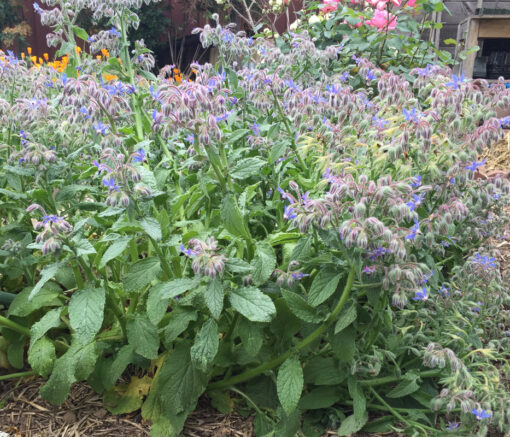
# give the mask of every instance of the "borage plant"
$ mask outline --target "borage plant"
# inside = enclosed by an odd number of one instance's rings
[[[141,409],[143,417],[153,422],[152,435],[177,435],[204,392],[219,411],[255,412],[255,435],[320,435],[325,428],[338,428],[339,435],[396,429],[409,433],[438,434],[449,431],[482,435],[492,426],[508,430],[509,399],[501,374],[507,370],[508,326],[504,315],[509,296],[488,239],[504,238],[509,185],[502,177],[479,178],[479,152],[502,135],[493,107],[509,105],[509,94],[502,84],[487,88],[485,82],[452,81],[449,69],[433,66],[411,70],[413,81],[377,68],[367,60],[358,59],[355,77],[343,72],[329,74],[342,52],[339,46],[318,50],[306,33],[292,37],[290,54],[261,39],[244,38],[230,27],[208,26],[201,31],[202,44],[220,46],[220,65],[194,65],[197,80],[175,83],[166,67],[157,78],[146,72],[151,56],[137,44],[132,52],[117,19],[128,15],[113,3],[112,28],[91,41],[110,41],[108,59],[81,51],[75,75],[47,65],[31,66],[9,54],[0,59],[0,116],[3,124],[0,174],[3,226],[1,232],[2,289],[16,295],[1,318],[2,350],[12,367],[22,369],[26,358],[34,372],[48,378],[40,393],[55,405],[64,402],[74,382],[86,380],[103,397],[105,407],[117,415]],[[121,61],[112,55],[118,48]]]

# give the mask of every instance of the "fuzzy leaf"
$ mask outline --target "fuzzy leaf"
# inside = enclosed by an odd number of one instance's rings
[[[199,280],[195,279],[185,278],[178,278],[170,281],[159,283],[153,287],[153,291],[155,288],[159,293],[162,299],[167,299],[172,298],[193,289],[199,284]]]
[[[47,265],[42,269],[41,273],[41,277],[35,285],[31,291],[28,297],[28,301],[31,301],[38,293],[47,282],[55,276],[60,267],[60,263],[55,263],[53,264]]]
[[[318,314],[316,309],[313,307],[304,299],[296,293],[283,289],[282,290],[282,294],[288,306],[292,313],[302,320],[309,323],[320,323],[324,318]]]
[[[128,320],[126,324],[127,337],[129,344],[135,348],[135,352],[148,359],[154,359],[158,357],[159,342],[159,338],[157,329],[150,321],[146,315],[138,314]]]
[[[71,327],[76,331],[77,339],[85,344],[93,340],[95,336],[100,329],[104,318],[105,296],[105,292],[104,288],[92,288],[78,291],[72,295],[69,305],[69,316]]]
[[[140,260],[131,265],[124,280],[124,285],[125,291],[130,292],[138,291],[152,282],[161,272],[160,261],[157,257],[151,257]]]
[[[221,209],[221,216],[223,224],[228,232],[235,236],[238,236],[246,239],[250,239],[250,234],[247,228],[242,215],[240,211],[234,198],[230,196],[226,196],[223,201]]]
[[[314,307],[319,305],[328,299],[335,292],[340,280],[342,276],[341,274],[328,270],[321,270],[314,279],[312,283],[308,297],[308,303]]]
[[[35,341],[28,351],[28,361],[33,370],[34,370],[40,375],[44,377],[48,376],[53,368],[54,362],[56,358],[55,348],[52,342],[45,337],[43,337],[36,341]]]
[[[204,298],[206,304],[212,316],[217,320],[220,316],[223,308],[224,298],[224,294],[223,285],[220,279],[216,277],[209,282],[205,291]]]
[[[216,322],[212,319],[208,319],[197,334],[195,338],[195,341],[190,351],[191,355],[191,360],[196,367],[204,372],[206,372],[213,361],[218,351],[219,344],[218,329]]]
[[[233,308],[244,316],[249,320],[255,322],[269,322],[276,313],[276,309],[271,298],[263,293],[258,288],[252,287],[243,287],[232,291],[229,297]]]
[[[404,376],[402,381],[392,390],[385,396],[392,398],[400,398],[411,394],[419,390],[420,386],[417,381],[419,380],[418,376],[414,374],[409,374],[409,373]]]
[[[173,309],[170,316],[168,323],[164,331],[164,338],[165,344],[168,348],[174,340],[183,332],[186,330],[190,322],[197,320],[197,311],[191,307],[185,306],[178,306]]]
[[[353,407],[354,415],[357,420],[362,420],[366,412],[366,399],[362,389],[355,379],[351,377],[348,380],[348,389],[352,399],[353,399]]]
[[[152,238],[157,241],[161,240],[162,236],[162,232],[161,227],[157,219],[156,219],[152,217],[148,217],[143,219],[140,223],[145,232]]]
[[[259,158],[253,157],[249,157],[251,158],[246,158],[239,161],[237,163],[231,171],[230,174],[232,178],[241,180],[253,176],[260,174],[260,169],[267,163]]]
[[[348,416],[345,420],[343,420],[340,427],[338,431],[338,436],[350,436],[359,431],[367,423],[368,419],[368,414],[365,412],[364,416],[360,419],[356,418],[355,415]]]
[[[336,322],[334,333],[336,334],[340,332],[348,326],[355,320],[356,320],[357,314],[356,308],[355,305],[351,305],[350,307],[340,313],[337,323]]]
[[[303,370],[298,359],[294,357],[290,357],[279,367],[277,378],[277,389],[278,397],[282,406],[287,414],[288,416],[296,408],[302,393],[304,383],[303,374]]]
[[[253,284],[257,286],[261,285],[267,281],[270,277],[274,270],[276,265],[276,257],[273,249],[269,243],[263,242],[265,243],[258,244],[256,248],[256,255],[254,259],[251,264],[254,268],[252,276],[253,280]]]
[[[49,311],[36,323],[31,327],[30,332],[30,347],[39,339],[45,335],[50,329],[58,327],[61,324],[60,315],[62,311],[62,308],[58,308]]]
[[[124,236],[114,240],[111,246],[109,246],[102,256],[99,266],[99,270],[105,267],[107,263],[122,254],[127,247],[132,238],[131,236]]]

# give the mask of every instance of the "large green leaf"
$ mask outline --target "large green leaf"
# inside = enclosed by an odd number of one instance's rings
[[[352,323],[356,319],[357,315],[356,306],[352,305],[340,313],[338,320],[335,326],[334,333],[336,334],[340,332]]]
[[[230,232],[232,235],[241,237],[245,239],[251,239],[250,234],[243,217],[239,209],[235,200],[232,196],[228,195],[224,198],[221,209],[221,216],[223,224],[228,232]]]
[[[269,243],[265,242],[257,244],[256,249],[255,257],[251,264],[254,268],[252,276],[253,284],[257,286],[261,285],[269,279],[275,268],[276,262],[276,257],[273,249]]]
[[[178,278],[170,281],[159,283],[153,287],[153,291],[155,288],[159,293],[162,299],[167,299],[172,298],[193,289],[198,285],[200,281],[196,279],[184,278]]]
[[[61,325],[60,316],[62,312],[62,308],[57,308],[47,312],[39,321],[32,325],[30,332],[30,345],[32,346],[35,342],[46,334],[50,329],[55,328]]]
[[[350,436],[355,433],[359,431],[365,425],[368,420],[368,414],[365,412],[364,416],[360,419],[356,418],[355,415],[352,415],[343,420],[340,427],[338,431],[338,436]]]
[[[251,158],[246,158],[239,161],[230,172],[231,177],[235,179],[243,179],[260,174],[260,170],[266,163],[265,161],[259,158],[253,157],[249,157]]]
[[[319,323],[325,318],[319,314],[315,308],[310,305],[307,301],[296,293],[283,289],[282,290],[282,294],[288,306],[292,313],[302,320],[309,323]]]
[[[126,327],[127,335],[129,344],[133,346],[136,353],[148,359],[154,359],[158,357],[159,339],[157,328],[150,321],[146,315],[142,314],[137,314],[127,320]]]
[[[398,398],[406,396],[415,392],[419,390],[420,386],[418,383],[419,379],[418,375],[413,373],[408,373],[402,377],[402,381],[393,389],[389,392],[386,396],[390,398]]]
[[[120,377],[126,368],[131,362],[133,360],[134,352],[134,347],[131,345],[125,345],[120,348],[115,357],[109,364],[105,370],[105,371],[101,373],[101,380],[103,387],[107,390],[112,388]]]
[[[195,338],[195,341],[190,351],[191,355],[191,360],[196,367],[204,372],[206,372],[213,361],[218,351],[219,344],[218,329],[216,322],[212,319],[208,319],[197,334]]]
[[[243,348],[245,352],[249,357],[253,357],[257,355],[261,348],[264,339],[262,327],[260,324],[250,322],[250,321],[243,317],[239,320],[238,327],[238,333],[242,343]]]
[[[151,257],[138,261],[130,267],[124,281],[124,287],[127,292],[133,292],[138,291],[152,282],[161,272],[160,260],[156,257]]]
[[[160,224],[156,218],[150,217],[148,217],[143,219],[140,223],[146,233],[152,238],[157,241],[161,240],[162,236],[162,232]]]
[[[289,414],[297,407],[303,388],[304,383],[303,374],[303,370],[299,361],[296,357],[290,357],[279,367],[277,378],[277,391],[280,402],[286,413]]]
[[[319,305],[328,299],[335,291],[339,283],[342,274],[329,270],[321,270],[314,279],[312,283],[310,291],[308,296],[308,300],[309,304],[315,307]]]
[[[35,285],[31,291],[28,297],[28,301],[31,301],[38,293],[47,282],[55,276],[60,267],[60,263],[53,263],[55,264],[46,265],[41,272],[41,277]]]
[[[122,254],[127,247],[132,238],[131,236],[122,236],[114,241],[108,248],[104,253],[99,264],[99,270],[105,267],[107,263]]]
[[[276,313],[276,309],[271,298],[263,293],[258,288],[252,287],[242,287],[231,292],[229,298],[233,308],[244,316],[249,320],[255,322],[269,322]]]
[[[197,312],[194,308],[187,306],[178,306],[173,309],[170,315],[168,323],[164,331],[164,339],[166,347],[170,347],[171,343],[183,332],[186,330],[190,322],[197,320]]]
[[[56,360],[53,371],[48,381],[41,387],[40,392],[43,398],[56,405],[62,404],[66,399],[69,393],[71,385],[75,382],[85,380],[93,370],[98,356],[95,342],[85,345],[75,342],[70,347],[65,354]]]
[[[366,413],[366,399],[361,386],[358,383],[352,376],[348,380],[348,389],[352,399],[353,399],[353,407],[354,415],[357,420],[362,420]]]
[[[17,294],[9,307],[8,314],[10,316],[26,317],[33,312],[43,307],[50,306],[61,306],[61,302],[58,298],[60,292],[56,289],[43,287],[32,300],[29,300],[29,296],[32,290],[32,287],[27,287]]]
[[[53,368],[54,362],[56,358],[55,348],[52,342],[45,337],[43,337],[36,341],[35,341],[29,349],[27,358],[30,365],[38,374],[44,377],[48,376]]]
[[[71,326],[76,332],[77,339],[83,343],[90,343],[100,329],[104,318],[105,296],[105,292],[104,288],[91,288],[78,291],[72,295],[69,305],[69,317]]]
[[[223,308],[224,298],[224,294],[223,285],[221,281],[218,277],[214,277],[208,284],[204,294],[204,299],[207,306],[212,316],[217,320],[220,316]]]

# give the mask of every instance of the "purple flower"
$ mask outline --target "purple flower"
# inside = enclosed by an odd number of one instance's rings
[[[413,300],[416,301],[423,301],[428,300],[428,296],[427,292],[426,287],[422,287],[422,289],[415,292],[415,297],[413,297]]]
[[[144,162],[146,158],[146,153],[144,149],[142,148],[135,153],[133,157],[133,161],[139,163]]]
[[[159,100],[160,98],[160,91],[158,90],[155,91],[153,85],[151,85],[149,89],[150,95],[154,98],[152,99]]]
[[[478,252],[477,254],[476,252],[474,261],[477,265],[478,264],[484,268],[485,271],[489,268],[497,268],[497,266],[495,263],[495,257],[488,258],[488,256],[487,255],[481,256]]]
[[[116,28],[112,26],[112,28],[108,31],[109,35],[113,36],[114,37],[120,37],[121,35],[121,34]]]
[[[483,159],[483,160],[479,162],[473,161],[471,165],[465,167],[466,170],[470,170],[474,172],[475,171],[479,168],[485,166],[486,162],[486,159]]]
[[[289,202],[293,202],[294,200],[291,195],[287,193],[280,187],[277,188],[277,189],[280,194],[282,198],[288,200]]]
[[[477,408],[479,409],[474,409],[472,410],[472,414],[475,415],[476,419],[480,421],[481,420],[489,418],[492,416],[492,413],[484,410],[485,409]]]
[[[106,186],[110,191],[115,190],[115,191],[119,191],[119,187],[117,186],[113,177],[109,177],[111,178],[103,178],[102,180],[102,184]]]
[[[63,85],[65,86],[68,80],[67,74],[65,73],[63,73],[61,77]]]
[[[418,68],[417,70],[418,76],[423,77],[427,77],[432,71],[432,67],[434,67],[430,64],[429,64],[424,68]]]
[[[260,127],[255,121],[250,127],[252,130],[254,135],[260,135],[261,132]]]
[[[375,79],[376,79],[376,77],[374,73],[370,70],[366,73],[366,78],[367,82],[369,82]]]
[[[373,266],[364,266],[362,270],[362,272],[368,275],[370,275],[376,271],[377,267],[375,265]]]
[[[92,125],[96,133],[101,135],[105,135],[108,131],[108,126],[103,124],[101,121]]]
[[[472,311],[475,312],[480,313],[481,309],[480,306],[481,308],[482,302],[480,301],[478,301],[476,307],[472,308]]]
[[[463,72],[460,76],[456,76],[455,74],[452,74],[452,81],[447,83],[446,82],[446,86],[450,86],[454,88],[455,90],[459,89],[461,84],[465,81],[465,76]]]
[[[439,294],[444,298],[449,296],[449,288],[448,288],[443,284],[439,290],[438,291]]]
[[[379,129],[384,129],[389,122],[389,121],[383,119],[376,116],[375,115],[372,119],[375,127],[376,127]]]
[[[343,72],[340,76],[340,80],[345,83],[349,78],[350,76],[349,72]]]
[[[410,186],[415,188],[421,186],[421,175],[417,175],[412,178],[413,180],[414,181],[410,183]]]
[[[189,143],[193,144],[194,142],[194,135],[192,134],[187,134],[186,139]]]
[[[180,247],[180,251],[185,254],[186,257],[191,257],[197,254],[196,253],[196,252],[189,248],[187,250],[183,244],[181,244]]]
[[[283,218],[286,220],[294,219],[298,216],[292,212],[295,211],[290,206],[286,206],[285,205]]]
[[[412,231],[407,235],[406,235],[405,239],[408,240],[414,241],[418,232],[419,232],[419,224],[416,218],[414,221],[415,225],[411,227],[410,231]]]
[[[33,5],[34,11],[40,15],[44,12],[36,2],[34,2]]]
[[[448,423],[448,427],[447,425],[446,430],[451,431],[453,431],[458,428],[459,424],[458,422],[453,422],[449,421]]]
[[[425,195],[425,193],[418,195],[413,194],[413,200],[405,204],[409,207],[410,211],[414,211],[415,209],[420,207],[423,199]]]
[[[291,274],[292,278],[296,280],[300,280],[304,277],[310,276],[310,274],[306,274],[301,272],[292,272]]]
[[[408,109],[403,108],[403,113],[406,121],[412,121],[416,123],[418,123],[418,115],[416,111],[416,108],[412,108],[412,110],[410,111],[406,110]]]
[[[43,224],[45,225],[49,223],[50,224],[56,223],[63,220],[63,218],[59,217],[56,215],[46,215],[44,216],[43,217]]]
[[[86,107],[82,106],[80,109],[80,111],[83,115],[85,119],[89,119],[90,117],[88,110]]]
[[[326,89],[329,93],[334,94],[338,94],[341,90],[343,88],[338,87],[333,84],[334,85],[328,85],[330,84],[326,85]]]

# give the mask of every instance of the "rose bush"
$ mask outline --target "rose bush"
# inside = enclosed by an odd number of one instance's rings
[[[153,423],[152,435],[177,435],[204,392],[218,410],[255,413],[255,435],[321,435],[325,428],[338,428],[338,435],[395,429],[411,434],[486,434],[490,426],[508,431],[510,401],[503,378],[508,369],[508,288],[488,239],[505,238],[509,183],[501,177],[478,178],[481,150],[502,137],[501,122],[495,117],[494,106],[509,107],[510,95],[503,85],[466,81],[440,65],[410,70],[411,80],[376,67],[370,60],[356,58],[356,72],[344,72],[341,46],[317,49],[306,32],[289,37],[287,51],[261,38],[251,39],[219,25],[199,30],[202,44],[220,47],[219,65],[194,65],[196,80],[175,83],[167,67],[154,77],[150,53],[138,42],[131,48],[126,36],[137,2],[102,2],[96,12],[110,17],[112,28],[92,37],[74,27],[70,0],[60,1],[67,13],[40,11],[69,55],[65,64],[33,64],[6,53],[0,60],[1,182],[2,219],[0,263],[5,314],[0,317],[3,353],[13,368],[22,369],[27,361],[35,373],[48,378],[40,394],[55,405],[64,402],[74,382],[86,380],[104,399],[104,406],[117,415],[138,410]],[[91,42],[91,54],[70,47],[73,34]]]

